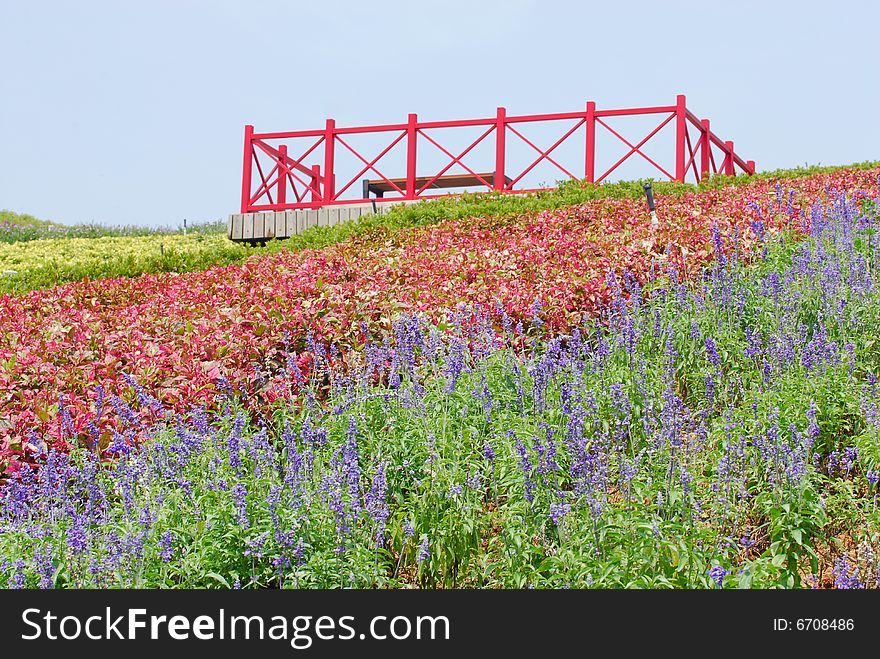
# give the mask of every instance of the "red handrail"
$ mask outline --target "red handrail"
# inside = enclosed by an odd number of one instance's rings
[[[456,164],[469,173],[489,191],[524,193],[548,188],[514,188],[517,184],[539,164],[549,164],[569,178],[580,178],[580,166],[562,165],[553,154],[562,144],[571,141],[585,126],[583,180],[600,183],[631,157],[638,155],[670,180],[699,182],[713,174],[755,173],[755,162],[736,155],[732,141],[724,141],[711,131],[708,119],[700,119],[686,107],[685,95],[678,95],[675,105],[601,110],[590,100],[583,111],[563,113],[508,116],[505,108],[499,106],[495,117],[466,120],[419,122],[416,114],[410,114],[406,123],[353,127],[337,127],[333,119],[328,119],[323,129],[299,131],[256,133],[251,125],[245,126],[241,205],[241,213],[312,208],[328,205],[369,202],[367,197],[343,197],[364,174],[391,185],[395,199],[416,200],[442,196],[429,193],[431,186]],[[596,178],[596,136],[599,128],[622,142],[629,148],[626,154]],[[628,140],[605,119],[638,115],[661,115],[659,124],[638,142]],[[561,121],[576,122],[546,149],[541,148],[515,127],[519,124]],[[672,172],[642,150],[670,122],[675,126],[675,158]],[[448,149],[426,132],[432,129],[486,127],[484,131],[463,150]],[[465,164],[464,159],[493,134],[494,138],[494,168],[488,178],[484,172],[488,168]],[[382,151],[371,157],[360,152],[343,136],[389,134],[390,138]],[[404,176],[392,178],[379,169],[382,159],[402,141],[406,150]],[[419,139],[440,150],[449,161],[419,176]],[[506,156],[511,139],[534,150],[537,155],[527,166],[511,170]],[[354,155],[360,162],[358,174],[337,181],[336,161],[338,146]],[[306,139],[307,147],[291,154],[291,142]],[[696,128],[696,139],[691,139],[691,127]],[[417,179],[428,181],[419,188],[416,184]],[[287,191],[293,192],[293,201],[288,198]],[[282,142],[275,147],[269,142]]]

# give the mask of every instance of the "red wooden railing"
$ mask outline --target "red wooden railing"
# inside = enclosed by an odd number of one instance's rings
[[[456,165],[474,176],[487,191],[523,193],[547,188],[515,188],[539,164],[548,164],[569,178],[598,183],[604,180],[629,158],[639,155],[670,180],[698,182],[713,174],[734,175],[738,170],[750,175],[755,173],[755,161],[746,161],[734,152],[733,141],[723,141],[711,131],[709,119],[700,119],[686,107],[685,95],[678,95],[675,105],[637,108],[599,110],[593,101],[588,102],[584,111],[552,114],[508,116],[502,106],[492,118],[453,121],[419,122],[416,114],[410,114],[406,123],[356,127],[337,127],[333,119],[327,119],[324,129],[256,134],[251,124],[245,127],[241,212],[276,211],[319,207],[327,205],[368,202],[357,183],[368,173],[392,188],[393,199],[416,200],[443,196],[429,193],[434,183]],[[660,114],[660,123],[637,143],[631,142],[609,123],[613,117]],[[596,177],[596,129],[603,129],[626,145],[628,152]],[[575,122],[548,148],[542,149],[523,133],[521,124],[561,120]],[[643,149],[664,127],[674,122],[675,135],[674,165],[668,169],[646,154]],[[466,127],[484,128],[478,137],[456,153],[439,142],[432,130]],[[392,150],[400,144],[405,146],[405,186],[400,175],[397,183],[378,168]],[[506,157],[509,139],[520,140],[538,154],[531,162],[512,171]],[[494,134],[494,175],[486,177],[487,168],[466,162],[466,157]],[[583,157],[577,167],[569,163],[564,164],[552,155],[564,143],[579,139],[578,132],[585,133]],[[350,143],[353,135],[385,135],[387,143],[375,156],[364,155]],[[449,159],[445,165],[425,173],[426,162],[418,162],[420,140],[431,144]],[[352,154],[358,163],[356,174],[337,179],[336,154]],[[298,152],[291,156],[289,149],[292,143],[297,143]]]

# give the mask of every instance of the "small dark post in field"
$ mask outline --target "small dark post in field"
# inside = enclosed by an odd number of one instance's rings
[[[659,223],[655,208],[655,203],[653,195],[652,184],[649,182],[643,186],[647,199],[647,201],[651,216],[651,221],[652,227],[657,227]]]

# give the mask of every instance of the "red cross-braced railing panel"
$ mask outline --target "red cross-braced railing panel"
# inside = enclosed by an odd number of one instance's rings
[[[733,141],[724,141],[710,130],[709,119],[700,119],[686,107],[684,95],[678,95],[675,105],[624,109],[597,109],[595,102],[588,102],[583,110],[566,113],[508,116],[504,107],[498,108],[495,117],[466,120],[421,122],[411,113],[405,123],[362,127],[337,127],[333,119],[328,119],[323,129],[256,134],[250,125],[245,127],[241,212],[277,211],[370,201],[372,194],[391,200],[415,200],[432,198],[462,189],[515,193],[530,192],[551,187],[553,181],[577,179],[598,183],[622,172],[621,167],[630,160],[648,163],[653,171],[670,180],[698,182],[714,174],[755,173],[755,162],[743,160],[734,150]],[[633,118],[642,122],[637,130],[622,124]],[[616,149],[622,155],[608,159],[605,151]]]

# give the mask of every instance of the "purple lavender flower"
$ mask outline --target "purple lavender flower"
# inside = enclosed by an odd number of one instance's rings
[[[232,424],[227,442],[227,446],[229,457],[229,465],[233,468],[240,472],[242,468],[241,454],[241,444],[242,434],[244,430],[245,422],[244,415],[240,412],[236,415]]]
[[[663,392],[663,406],[660,416],[662,435],[666,443],[673,448],[676,449],[680,447],[682,442],[681,435],[684,429],[684,419],[686,411],[683,401],[677,395],[674,388],[670,386]]]
[[[34,561],[37,573],[40,578],[39,588],[43,589],[50,589],[54,588],[56,567],[54,561],[51,547],[46,547],[43,549],[36,549],[34,555]]]
[[[638,474],[645,452],[644,450],[631,460],[624,458],[622,459],[620,467],[620,479],[623,486],[628,485],[635,477]]]
[[[59,394],[58,410],[58,414],[60,421],[60,433],[59,438],[62,442],[68,439],[73,438],[75,434],[71,415],[69,409],[65,406],[63,394]]]
[[[570,503],[560,502],[562,503],[554,503],[550,504],[550,515],[554,524],[558,525],[563,518],[568,515],[572,507]]]
[[[811,445],[812,445],[822,432],[817,422],[818,409],[815,401],[812,401],[806,415],[809,421],[807,432],[807,436],[809,437]]]
[[[252,556],[256,558],[260,558],[264,555],[269,537],[269,532],[263,532],[252,538],[247,539],[245,542],[248,548],[243,553],[244,556]]]
[[[679,468],[679,481],[682,487],[685,497],[687,497],[691,490],[691,484],[693,480],[693,476],[683,463]]]
[[[543,321],[541,320],[540,315],[542,313],[543,309],[540,299],[536,297],[532,305],[532,323],[534,327],[539,328],[543,325]]]
[[[720,230],[717,224],[713,223],[710,230],[711,234],[712,241],[715,248],[716,254],[720,262],[723,255],[723,239],[721,236]]]
[[[162,405],[159,400],[147,393],[146,389],[135,380],[130,374],[124,373],[123,378],[127,383],[135,392],[138,398],[139,403],[143,409],[150,409],[152,410],[161,409]]]
[[[829,476],[833,476],[838,467],[840,463],[840,456],[838,450],[832,450],[829,454],[826,464],[826,470]],[[816,454],[815,458],[818,458],[820,455]]]
[[[347,486],[347,490],[349,497],[349,504],[353,515],[356,515],[360,509],[360,473],[356,419],[350,415],[346,441],[343,454],[343,460],[344,478]]]
[[[239,524],[244,528],[249,528],[249,523],[247,509],[247,500],[246,500],[248,493],[246,487],[241,483],[237,483],[232,489],[232,493],[234,497],[234,502],[236,507]]]
[[[716,368],[720,366],[720,358],[717,351],[716,344],[715,340],[710,337],[705,337],[705,347],[708,359]]]
[[[159,556],[162,562],[166,563],[170,562],[173,556],[173,546],[174,536],[173,532],[169,530],[164,533],[160,538],[159,543],[160,549]]]
[[[724,568],[720,566],[715,566],[709,569],[709,576],[711,580],[715,583],[717,587],[721,588],[723,585],[723,581],[726,576],[730,574],[730,572]]]
[[[491,444],[487,439],[484,443],[483,452],[484,457],[491,465],[494,463],[496,456]]]
[[[840,460],[839,464],[846,474],[849,474],[855,465],[858,459],[858,450],[854,447],[846,447]]]
[[[773,369],[769,361],[765,358],[763,362],[762,371],[763,381],[765,385],[769,384],[773,373]]]
[[[716,386],[714,376],[710,373],[705,376],[706,399],[711,406],[714,401],[715,392]]]
[[[123,423],[123,427],[128,426],[139,426],[141,422],[139,417],[135,411],[123,400],[118,396],[114,395],[110,397],[110,401],[117,415]]]
[[[460,339],[456,338],[450,344],[447,358],[446,375],[447,383],[444,389],[445,393],[452,393],[461,374],[464,370],[464,353],[465,347],[463,343]]]
[[[204,407],[198,406],[191,411],[191,420],[192,426],[197,432],[203,436],[207,436],[211,434],[211,429],[209,419]]]
[[[429,543],[427,535],[425,535],[422,540],[418,547],[417,562],[421,564],[422,563],[429,558],[430,554],[429,549]]]
[[[13,562],[14,571],[13,575],[9,582],[9,589],[24,589],[26,586],[26,576],[25,569],[26,565],[24,561],[20,559],[18,559]]]
[[[305,548],[304,541],[301,537],[295,546],[293,550],[293,554],[297,561],[297,565],[302,565],[304,561],[305,557]]]
[[[747,345],[744,351],[744,356],[748,358],[755,358],[760,356],[762,347],[761,344],[761,337],[760,332],[750,327],[745,327],[745,333]]]
[[[88,539],[85,525],[85,521],[82,515],[76,514],[73,519],[71,526],[68,530],[67,535],[67,544],[72,554],[77,555],[83,554],[88,549]]]
[[[864,589],[866,585],[859,580],[859,569],[858,565],[852,565],[847,556],[841,556],[836,562],[832,571],[832,575],[835,581],[835,586],[839,589]]]
[[[763,241],[765,237],[766,227],[764,220],[758,220],[756,221],[750,220],[749,223],[752,230],[758,239],[758,240]],[[750,204],[759,215],[761,214],[760,207],[752,201]]]
[[[387,502],[387,483],[384,464],[380,464],[374,476],[371,487],[366,496],[366,506],[369,514],[376,528],[376,546],[380,547],[384,544],[386,523],[389,515],[389,510]]]

